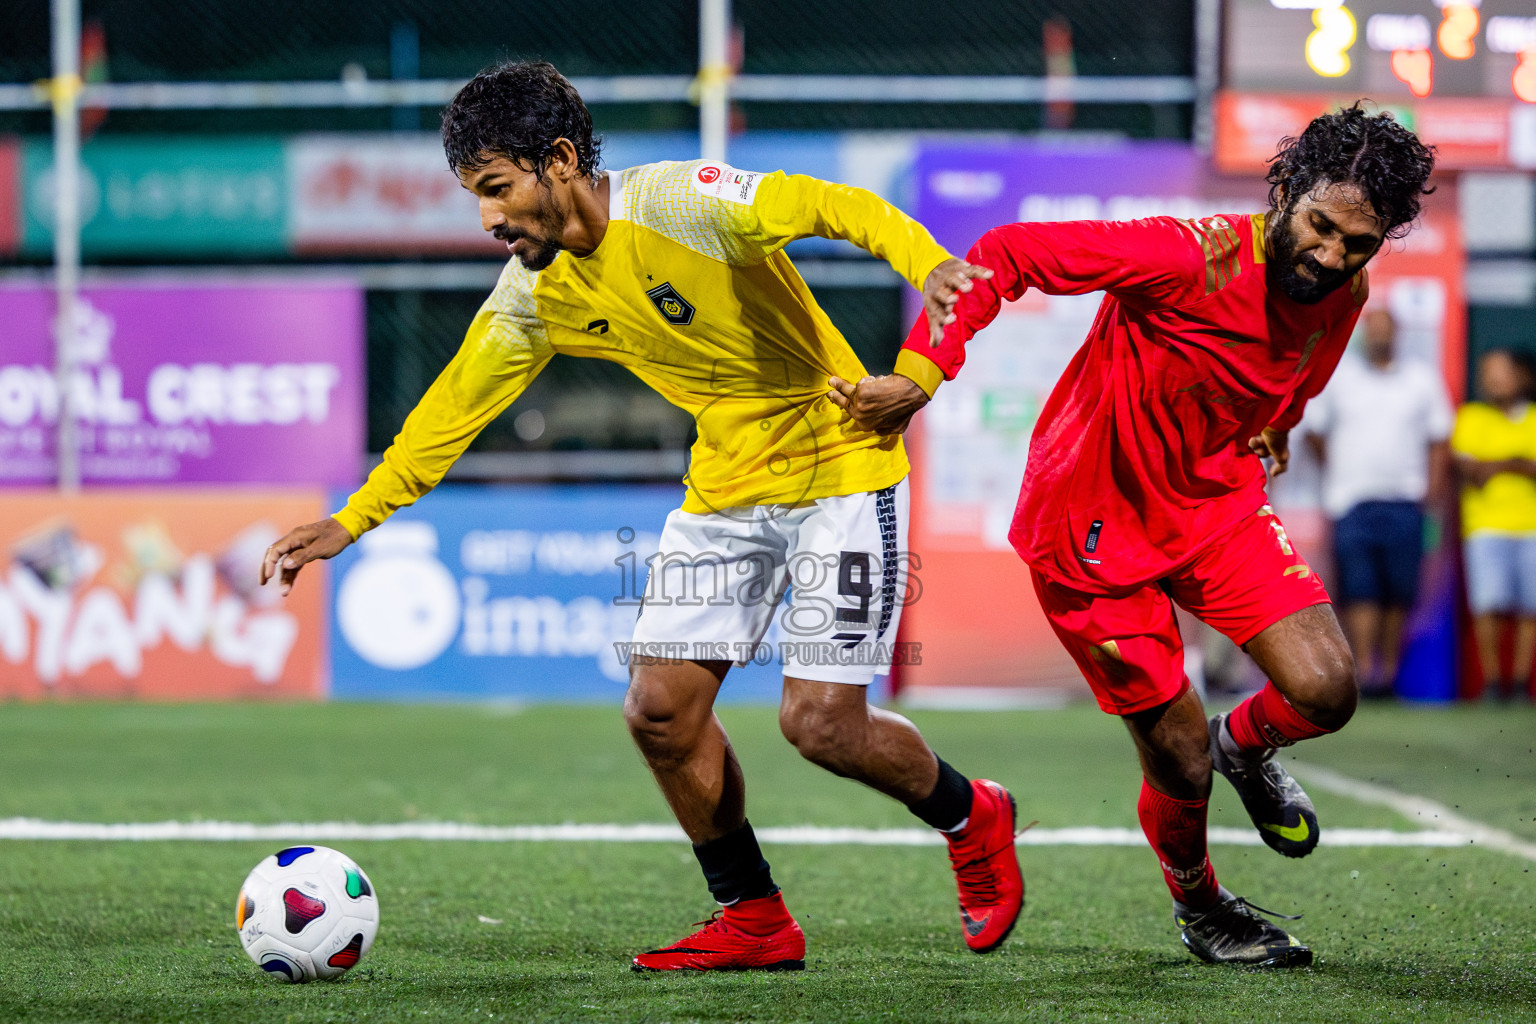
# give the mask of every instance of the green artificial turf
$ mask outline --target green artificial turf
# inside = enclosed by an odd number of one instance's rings
[[[383,917],[376,947],[344,982],[291,987],[273,982],[243,956],[232,923],[239,881],[273,844],[0,841],[0,1021],[867,1021],[1536,1021],[1536,885],[1527,860],[1482,849],[1322,848],[1304,861],[1285,861],[1264,848],[1215,846],[1212,857],[1225,885],[1275,910],[1306,915],[1292,930],[1318,952],[1314,969],[1279,973],[1205,967],[1179,946],[1154,857],[1146,848],[1021,847],[1030,903],[1011,941],[987,958],[964,950],[942,848],[769,846],[766,851],[810,942],[804,974],[637,977],[626,968],[631,953],[680,937],[712,908],[684,844],[356,842],[341,844],[372,875]],[[237,706],[7,705],[0,713],[0,815],[87,821],[470,821],[490,824],[667,821],[666,809],[630,746],[615,708],[334,705]],[[1536,710],[1481,707],[1442,712],[1367,706],[1345,733],[1301,747],[1303,760],[1460,806],[1460,814],[1531,836]],[[935,748],[967,773],[998,778],[1018,793],[1022,815],[1045,826],[1134,825],[1138,772],[1122,726],[1090,708],[1054,712],[914,714]],[[750,814],[757,825],[911,826],[902,807],[802,763],[778,736],[772,710],[732,707],[721,712],[747,772]],[[1315,792],[1324,826],[1420,828],[1383,809]],[[1243,825],[1237,801],[1218,779],[1215,822]]]

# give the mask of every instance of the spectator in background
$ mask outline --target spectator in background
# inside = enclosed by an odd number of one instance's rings
[[[1462,481],[1462,518],[1468,595],[1485,692],[1494,696],[1524,691],[1531,677],[1533,657],[1536,652],[1536,416],[1530,401],[1535,376],[1529,357],[1501,348],[1484,353],[1476,366],[1477,390],[1483,400],[1466,403],[1458,412],[1451,442]],[[1512,678],[1501,679],[1500,627],[1511,618],[1515,624]]]
[[[1364,316],[1363,358],[1351,352],[1344,356],[1325,390],[1308,405],[1303,423],[1306,439],[1323,466],[1323,506],[1333,524],[1334,592],[1342,609],[1344,629],[1355,658],[1362,696],[1389,696],[1400,661],[1404,623],[1417,598],[1425,532],[1425,505],[1439,511],[1449,491],[1449,447],[1453,413],[1440,373],[1420,360],[1398,358],[1395,321],[1388,311],[1377,308]]]

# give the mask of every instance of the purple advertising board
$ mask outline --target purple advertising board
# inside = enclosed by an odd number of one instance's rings
[[[77,419],[81,478],[87,484],[241,483],[352,486],[360,478],[364,445],[363,296],[355,284],[282,280],[250,284],[129,284],[88,288],[82,292],[72,352],[76,367],[69,395]],[[50,289],[38,286],[0,286],[0,485],[43,485],[55,481],[60,392],[55,377],[55,301]]]
[[[963,254],[991,227],[1015,222],[1096,219],[1121,220],[1161,215],[1184,218],[1250,210],[1262,195],[1251,180],[1222,178],[1212,174],[1199,154],[1185,142],[1054,142],[930,146],[919,151],[913,170],[916,195],[915,214],[952,253]]]

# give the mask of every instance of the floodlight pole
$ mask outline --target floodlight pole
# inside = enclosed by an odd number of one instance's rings
[[[79,0],[51,0],[53,77],[50,86],[54,126],[54,252],[56,307],[55,338],[55,377],[59,396],[56,442],[57,482],[60,492],[71,495],[79,490],[81,481],[78,440],[72,400],[77,312],[81,264],[79,184],[80,178],[80,143],[79,98],[81,87],[79,64],[81,26]]]
[[[1196,147],[1200,153],[1209,156],[1214,146],[1215,124],[1215,102],[1221,76],[1221,0],[1196,0],[1194,49],[1195,65],[1195,96],[1193,134]]]
[[[697,85],[700,114],[700,149],[702,158],[723,163],[726,159],[729,122],[729,92],[732,69],[729,57],[730,19],[730,0],[700,0],[699,19],[700,52]]]

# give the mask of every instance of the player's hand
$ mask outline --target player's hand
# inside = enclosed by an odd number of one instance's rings
[[[972,291],[972,279],[990,279],[993,275],[992,270],[951,257],[934,268],[926,278],[922,292],[925,311],[929,320],[930,347],[938,347],[942,341],[944,327],[956,320],[955,307],[960,295]]]
[[[1261,434],[1250,439],[1249,444],[1250,450],[1260,457],[1272,460],[1267,479],[1272,480],[1285,472],[1288,467],[1289,455],[1289,432],[1270,427],[1262,429]]]
[[[880,434],[900,434],[906,430],[914,414],[929,402],[929,396],[912,380],[899,373],[877,377],[866,376],[855,385],[835,376],[828,379],[830,399],[849,414],[858,428]]]
[[[267,549],[260,570],[260,584],[264,586],[274,578],[278,579],[280,592],[284,597],[289,594],[298,573],[304,564],[317,559],[329,559],[342,551],[354,541],[350,534],[334,517],[294,528]]]

